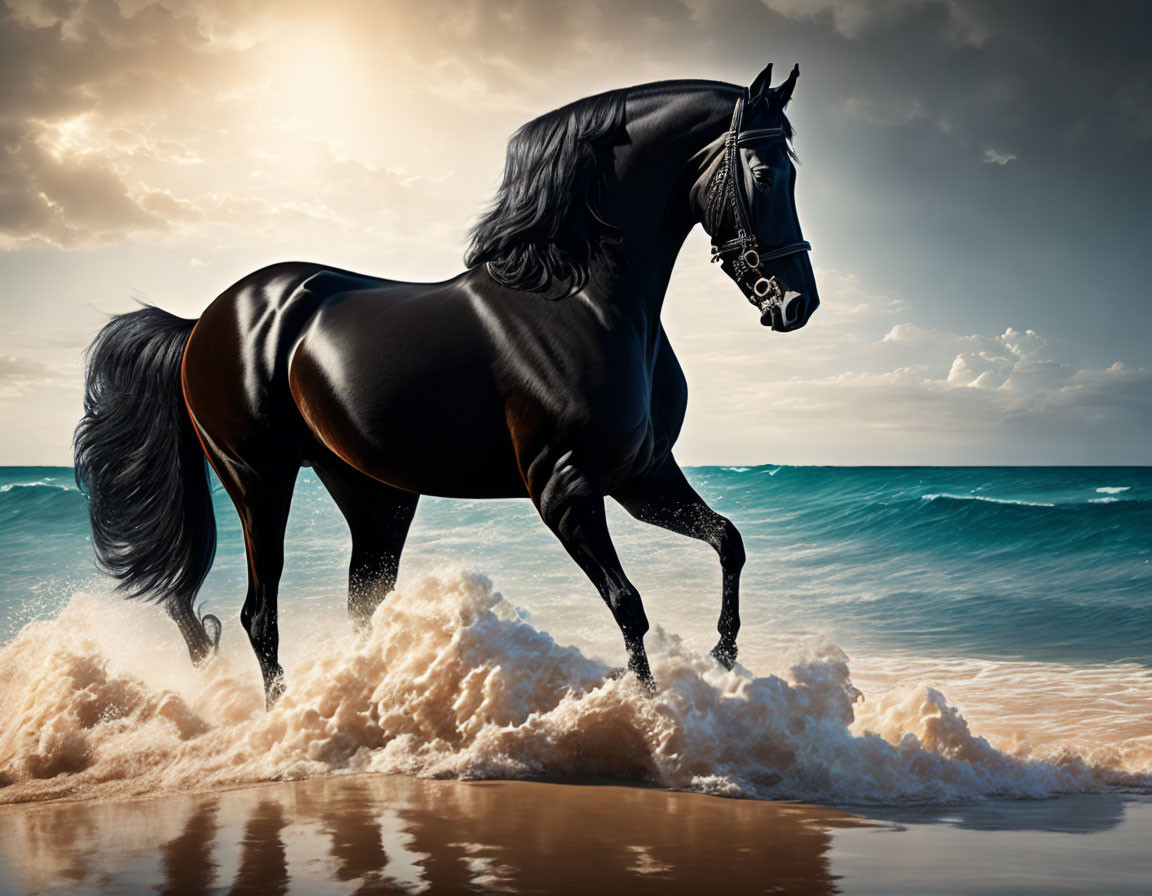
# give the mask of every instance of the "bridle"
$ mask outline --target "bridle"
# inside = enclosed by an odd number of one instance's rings
[[[761,266],[774,260],[809,251],[812,247],[808,241],[801,241],[775,248],[766,249],[761,246],[751,225],[750,205],[744,192],[739,160],[739,148],[770,140],[787,139],[785,128],[742,129],[747,93],[736,101],[731,124],[724,141],[723,156],[707,187],[705,225],[710,234],[720,233],[722,215],[727,206],[732,209],[738,234],[736,238],[722,242],[712,239],[712,262],[720,262],[741,287],[750,302],[758,307],[765,316],[773,306],[780,304],[784,298],[782,290],[774,277],[767,277],[761,271]]]

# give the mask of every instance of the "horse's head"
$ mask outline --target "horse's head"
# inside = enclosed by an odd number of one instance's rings
[[[790,144],[791,128],[784,112],[798,77],[798,65],[780,87],[770,87],[771,63],[739,99],[717,164],[713,168],[704,199],[704,224],[713,241],[713,260],[718,262],[761,313],[761,323],[779,332],[802,328],[820,303],[808,252],[809,244],[803,240],[794,200],[796,170]]]

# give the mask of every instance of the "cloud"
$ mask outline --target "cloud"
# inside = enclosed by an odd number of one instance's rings
[[[831,271],[817,271],[823,305],[805,329],[782,337],[766,337],[749,329],[718,335],[672,339],[688,373],[692,399],[681,455],[735,462],[844,463],[922,463],[928,456],[936,463],[1149,463],[1152,440],[1152,370],[1115,363],[1101,368],[1077,366],[1054,357],[1042,334],[1029,328],[1009,328],[997,335],[954,332],[924,327],[901,316],[923,303],[905,303],[870,293],[860,280]]]
[[[140,270],[184,272],[172,288],[189,314],[231,278],[279,257],[305,257],[402,278],[438,278],[458,271],[464,231],[499,177],[505,137],[526,119],[577,97],[632,83],[694,75],[746,81],[767,61],[800,61],[804,74],[792,113],[799,126],[801,217],[821,271],[824,304],[808,329],[782,337],[768,335],[714,267],[696,233],[674,280],[666,319],[693,385],[688,451],[707,461],[737,448],[750,461],[776,450],[826,460],[1027,457],[1026,445],[1094,457],[1092,426],[1111,419],[1118,434],[1103,447],[1118,456],[1147,435],[1145,386],[1147,313],[1137,250],[1147,239],[1148,152],[1152,141],[1152,83],[1145,60],[1152,5],[1111,3],[1092,11],[1087,29],[1082,5],[1056,0],[1043,9],[983,0],[763,0],[646,0],[636,3],[482,0],[399,2],[228,0],[11,0],[0,15],[0,246],[27,295],[52,295],[42,315],[68,316],[82,299],[112,309]],[[1093,299],[1094,328],[1068,309],[1085,301],[1077,276]],[[1088,360],[1072,362],[1056,347],[1075,343]],[[20,309],[22,330],[36,332],[35,310]],[[1000,168],[1025,158],[1028,179]],[[37,350],[24,342],[14,353],[35,363]],[[969,288],[974,265],[991,288]],[[1052,344],[1025,328],[1042,324]],[[103,277],[93,299],[89,274]]]
[[[67,4],[24,2],[2,9],[0,21],[0,249],[55,247],[80,250],[146,239],[154,244],[197,236],[225,245],[357,239],[361,246],[408,243],[414,239],[413,222],[402,223],[397,208],[412,205],[405,192],[418,187],[422,208],[436,215],[433,224],[418,223],[426,241],[459,241],[475,199],[463,206],[450,183],[456,164],[443,162],[455,133],[438,126],[434,144],[406,124],[428,107],[428,94],[409,98],[402,84],[419,66],[395,64],[396,54],[382,54],[378,36],[409,51],[432,34],[395,34],[401,10],[344,3],[319,13],[304,4],[233,4],[209,1],[192,5],[146,3],[130,12],[111,0],[81,0]],[[388,97],[411,107],[401,112],[380,105],[381,84],[391,85]],[[439,28],[461,19],[446,14],[434,16]],[[495,157],[509,125],[491,143]],[[382,160],[411,158],[411,168]],[[479,8],[470,28],[483,28]],[[540,17],[526,12],[525,26]]]
[[[58,381],[59,373],[50,366],[29,358],[9,355],[0,355],[0,400],[11,399],[35,387]]]
[[[979,0],[763,0],[766,7],[792,20],[828,23],[843,40],[839,47],[842,64],[852,71],[850,111],[876,123],[927,121],[971,145],[993,137],[1011,145],[1029,147],[1029,156],[1061,152],[1071,144],[1133,159],[1152,141],[1152,84],[1143,61],[1145,37],[1152,22],[1152,7],[1135,0],[1110,4],[1086,13],[1077,0],[1052,0],[1041,14],[1028,5]],[[1012,154],[985,148],[987,162],[1004,165]],[[1100,148],[1097,138],[1107,132],[1113,145]]]
[[[1016,154],[1009,152],[1001,152],[989,147],[985,147],[984,152],[984,162],[990,164],[995,164],[1001,166],[1006,165],[1017,158]]]
[[[42,243],[70,248],[103,244],[133,232],[165,230],[167,222],[140,201],[147,190],[136,179],[128,160],[142,147],[125,142],[126,130],[112,126],[112,121],[163,117],[163,104],[181,91],[180,76],[212,78],[210,61],[221,62],[191,18],[174,14],[159,4],[151,3],[126,16],[116,3],[106,1],[65,4],[19,3],[5,7],[0,24],[0,209],[0,240],[9,247]]]
[[[934,6],[942,16],[942,32],[953,42],[978,46],[988,38],[989,32],[970,4],[956,0],[863,0],[763,0],[765,6],[790,17],[804,19],[830,19],[838,33],[850,39],[856,39],[874,29],[891,26],[895,21],[911,12],[917,12],[925,6]]]
[[[7,5],[0,26],[0,242],[11,249],[34,243],[84,249],[140,235],[162,241],[196,226],[218,225],[203,194],[231,194],[247,208],[293,212],[274,188],[308,189],[297,176],[309,138],[338,144],[361,130],[344,159],[359,169],[360,190],[379,189],[377,147],[420,158],[394,146],[394,127],[426,144],[432,116],[439,132],[469,133],[480,127],[493,145],[526,117],[581,94],[646,78],[689,74],[682,61],[689,52],[701,74],[746,58],[749,73],[764,60],[764,45],[788,46],[828,71],[808,89],[814,102],[862,125],[912,128],[928,126],[1001,167],[1023,152],[1038,159],[1071,143],[1115,154],[1135,142],[1140,165],[1152,133],[1152,84],[1137,63],[1144,51],[1132,41],[1146,15],[1138,5],[1094,13],[1094,28],[1082,29],[1080,9],[1054,2],[1042,17],[1025,16],[979,0],[891,0],[868,4],[845,0],[768,0],[759,7],[732,0],[650,0],[640,3],[431,0],[421,4],[335,0],[319,8],[302,0],[125,4],[104,0],[62,3],[24,0]],[[356,206],[321,182],[312,189],[332,212],[312,220],[349,218]],[[1055,60],[1077,53],[1094,58],[1094,80]],[[267,151],[288,156],[297,166],[272,173],[258,163]],[[428,146],[426,162],[449,158],[448,145]],[[1090,84],[1109,83],[1108,99],[1101,103]],[[1120,131],[1128,139],[1095,141],[1095,134]],[[238,219],[238,238],[258,228]],[[410,178],[427,173],[412,165]]]

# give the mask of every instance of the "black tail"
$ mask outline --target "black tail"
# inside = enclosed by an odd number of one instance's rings
[[[183,399],[180,371],[184,349],[195,323],[150,306],[115,317],[102,329],[88,349],[83,416],[73,437],[77,485],[88,495],[94,547],[100,564],[128,595],[163,602],[174,615],[185,617],[214,560],[216,529],[205,457]]]

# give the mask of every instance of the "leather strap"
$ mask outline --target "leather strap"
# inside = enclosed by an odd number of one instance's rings
[[[745,131],[739,134],[736,140],[737,146],[741,147],[773,139],[784,139],[787,135],[784,128],[767,128],[765,129],[754,129]]]
[[[750,206],[744,194],[738,148],[772,139],[781,139],[787,136],[784,128],[765,128],[742,131],[743,117],[748,98],[746,89],[734,106],[730,129],[725,138],[723,160],[713,178],[713,187],[707,204],[711,227],[718,230],[722,217],[723,205],[731,205],[738,234],[736,238],[719,243],[713,237],[712,260],[720,262],[744,289],[749,300],[758,306],[772,302],[769,296],[774,280],[769,280],[759,270],[763,263],[811,250],[811,243],[802,241],[770,249],[761,248],[750,222]],[[722,197],[714,194],[723,191]]]

